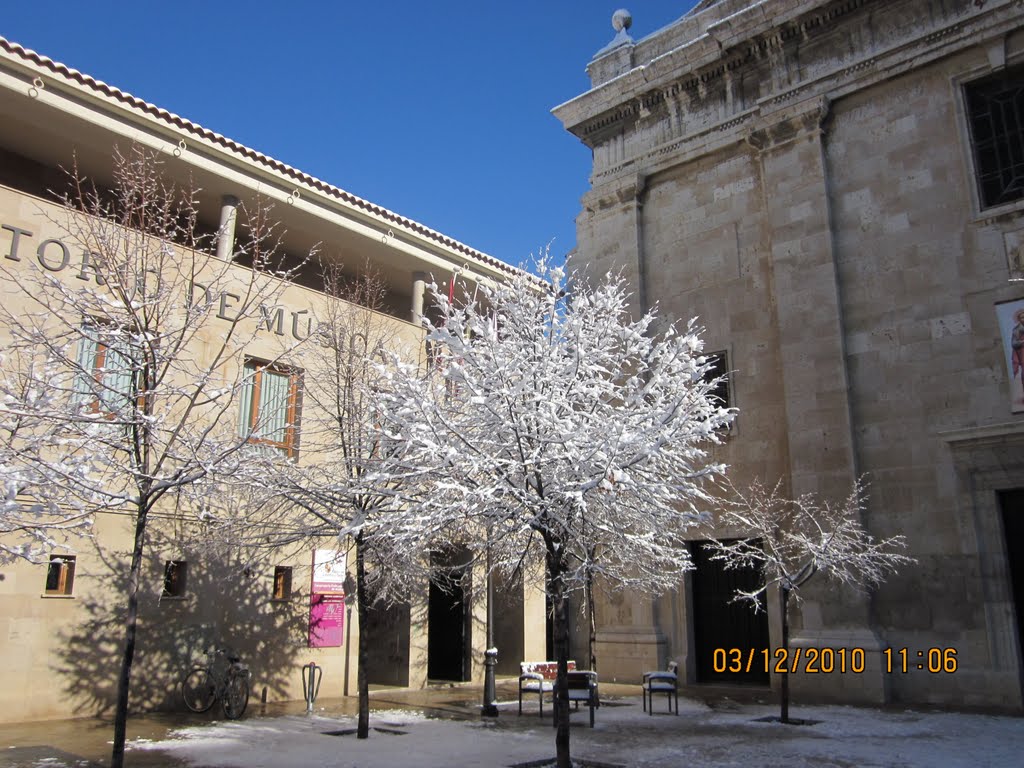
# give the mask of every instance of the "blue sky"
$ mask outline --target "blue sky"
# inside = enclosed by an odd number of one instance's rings
[[[4,4],[0,34],[5,37],[508,262],[518,265],[551,241],[552,252],[561,256],[575,245],[575,217],[590,174],[590,152],[549,113],[551,108],[587,90],[586,63],[615,35],[609,20],[620,4],[598,0],[403,2],[327,2],[250,0],[242,3],[111,1],[76,2],[27,0]],[[632,36],[637,40],[685,14],[696,0],[624,3],[633,14]]]

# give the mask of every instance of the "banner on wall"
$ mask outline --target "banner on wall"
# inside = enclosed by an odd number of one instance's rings
[[[345,614],[345,604],[343,595],[330,594],[311,594],[309,629],[309,647],[313,648],[336,647],[342,646]]]
[[[346,554],[335,550],[318,549],[313,552],[313,560],[311,593],[328,594],[344,594],[344,584],[346,576]]]
[[[345,593],[344,589],[347,561],[344,553],[334,550],[316,549],[313,554],[310,597],[309,632],[309,648],[340,647],[343,643],[343,634],[345,614]]]
[[[1011,412],[1016,413],[1024,412],[1024,298],[997,304],[996,309],[1004,351],[1008,377]]]

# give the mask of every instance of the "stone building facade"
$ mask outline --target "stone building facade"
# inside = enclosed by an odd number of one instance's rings
[[[355,273],[370,265],[387,289],[374,323],[393,351],[413,361],[424,359],[424,289],[431,278],[444,285],[455,274],[468,283],[504,280],[514,269],[462,243],[0,37],[0,247],[0,303],[14,315],[42,316],[49,329],[58,317],[33,299],[30,277],[45,274],[76,288],[103,285],[76,220],[53,195],[68,191],[67,168],[109,190],[115,148],[140,147],[160,158],[165,182],[197,189],[197,231],[213,235],[216,250],[195,261],[222,264],[228,289],[214,291],[216,317],[187,348],[198,360],[217,355],[245,292],[231,288],[230,276],[244,286],[250,270],[232,248],[239,206],[259,199],[272,204],[285,266],[296,266],[317,243],[320,258]],[[302,666],[313,660],[324,669],[320,696],[355,695],[358,664],[354,648],[362,631],[370,636],[367,678],[371,683],[420,688],[434,678],[450,683],[482,680],[486,630],[481,568],[458,561],[466,588],[451,594],[424,583],[409,605],[371,612],[367,627],[358,626],[357,612],[342,603],[337,570],[313,589],[338,556],[354,571],[349,541],[330,535],[239,560],[188,551],[176,534],[182,518],[173,501],[153,510],[141,587],[139,632],[130,703],[133,710],[184,709],[179,687],[183,674],[210,645],[227,645],[238,651],[252,672],[253,701],[302,700]],[[0,660],[7,682],[0,694],[0,722],[110,714],[124,641],[125,585],[132,546],[134,517],[116,509],[96,513],[92,538],[70,539],[32,562],[17,558],[0,559]],[[298,340],[311,338],[314,318],[327,318],[324,273],[311,267],[283,286],[272,307],[260,306],[261,327],[214,373],[231,382],[241,365],[288,381],[286,394],[275,401],[287,424],[289,455],[299,462],[308,460],[315,403],[295,383],[322,349]],[[517,672],[519,659],[544,656],[544,579],[526,580],[497,592],[495,640],[504,650],[501,672]],[[238,417],[243,431],[254,426],[255,383],[225,418]],[[10,352],[11,328],[0,323],[0,352]],[[86,364],[105,380],[98,345]],[[178,243],[179,274],[195,253]],[[312,608],[314,591],[330,596],[319,613]],[[192,275],[188,293],[211,291]]]
[[[876,538],[903,534],[914,563],[869,595],[817,583],[794,613],[794,647],[863,650],[865,672],[796,674],[795,690],[821,698],[1021,707],[1024,629],[1024,399],[1009,336],[1024,301],[1024,96],[1024,2],[1005,0],[705,0],[678,21],[638,41],[624,29],[588,65],[592,88],[553,110],[564,126],[593,151],[592,180],[577,221],[579,262],[594,270],[621,269],[634,285],[638,309],[656,305],[673,320],[701,319],[708,351],[723,352],[738,420],[718,454],[738,483],[781,480],[787,492],[841,499],[860,475],[871,485],[865,525]],[[689,681],[720,680],[711,654],[718,645],[780,644],[777,610],[765,625],[747,624],[723,607],[725,582],[693,544],[697,568],[676,593],[653,601],[616,597],[598,609],[598,654],[603,678],[631,679],[676,657]],[[936,650],[955,649],[956,671],[935,669]]]

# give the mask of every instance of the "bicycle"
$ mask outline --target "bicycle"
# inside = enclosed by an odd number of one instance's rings
[[[207,664],[195,664],[184,677],[181,684],[182,695],[187,708],[196,713],[202,713],[211,709],[216,701],[220,700],[224,715],[228,719],[239,719],[244,713],[248,703],[250,671],[242,664],[238,655],[226,648],[206,650]]]

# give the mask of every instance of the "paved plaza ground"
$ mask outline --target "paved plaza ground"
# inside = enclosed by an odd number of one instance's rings
[[[807,768],[914,767],[972,768],[1018,766],[1024,761],[1024,717],[829,706],[794,706],[792,716],[821,721],[808,726],[786,726],[758,720],[777,713],[778,707],[756,696],[680,698],[680,715],[668,714],[662,697],[653,716],[642,711],[638,688],[628,686],[608,686],[593,730],[588,727],[586,709],[572,713],[572,757],[597,764],[661,768],[719,766]],[[372,733],[368,741],[337,733],[354,728],[354,699],[322,700],[310,716],[302,704],[254,705],[243,720],[228,722],[211,715],[167,715],[132,718],[126,764],[146,768],[156,766],[214,768],[305,768],[312,766],[355,768],[439,767],[494,768],[541,761],[554,756],[554,730],[549,717],[539,718],[535,701],[518,717],[514,686],[499,688],[500,717],[488,721],[478,717],[480,688],[415,691],[382,690],[373,692]],[[89,719],[0,727],[0,768],[93,768],[107,764],[111,724]]]

